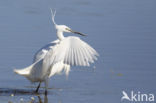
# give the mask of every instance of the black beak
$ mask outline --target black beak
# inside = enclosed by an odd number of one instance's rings
[[[83,34],[79,32],[73,31],[71,32],[77,34],[78,34],[82,36],[88,36],[85,34]]]
[[[69,31],[73,33],[78,34],[82,36],[86,36],[88,35],[75,31],[74,31],[70,29]]]

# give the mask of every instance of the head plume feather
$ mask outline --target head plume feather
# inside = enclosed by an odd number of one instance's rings
[[[51,16],[51,18],[54,25],[56,26],[57,24],[55,22],[54,17],[55,19],[56,10],[53,11],[50,7],[51,13],[52,18]]]

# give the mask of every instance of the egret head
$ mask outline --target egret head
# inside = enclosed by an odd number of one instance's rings
[[[72,29],[65,25],[56,25],[55,27],[57,31],[65,32],[78,34],[83,36],[87,36],[86,35],[76,31],[73,31]]]
[[[54,25],[57,31],[64,32],[73,33],[78,34],[83,36],[87,36],[85,34],[75,31],[72,30],[72,29],[65,25],[60,25],[56,24],[55,20],[54,20],[56,12],[56,11],[53,12],[51,8],[52,20]]]
[[[55,25],[55,27],[57,31],[66,32],[71,32],[68,30],[71,30],[68,26],[64,25]]]

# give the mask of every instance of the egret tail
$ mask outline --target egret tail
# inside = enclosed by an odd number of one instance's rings
[[[28,66],[28,67],[21,69],[14,69],[14,72],[17,74],[24,76],[28,76],[29,75],[32,68],[32,66]]]

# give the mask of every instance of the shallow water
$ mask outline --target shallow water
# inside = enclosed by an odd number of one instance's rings
[[[10,102],[16,103],[22,101],[27,103],[32,102],[32,98],[34,98],[36,103],[89,103],[120,103],[123,89],[128,93],[132,90],[136,92],[140,91],[142,93],[151,93],[156,94],[155,82],[156,78],[156,35],[156,9],[156,0],[67,0],[1,0],[0,3],[0,58],[1,58],[0,65],[0,102],[6,103]],[[35,84],[28,83],[30,82],[23,77],[16,75],[11,71],[15,68],[22,68],[31,64],[35,52],[44,45],[56,39],[55,31],[51,21],[50,12],[49,8],[54,8],[57,10],[56,19],[57,24],[65,24],[75,30],[88,34],[88,37],[80,37],[85,41],[94,47],[100,54],[98,61],[89,68],[83,67],[73,67],[67,81],[64,75],[52,77],[49,86],[49,93],[46,98],[43,93],[44,88],[41,88],[40,94],[33,94]],[[72,35],[74,34],[65,34],[65,36]],[[128,101],[125,100],[124,103]]]

